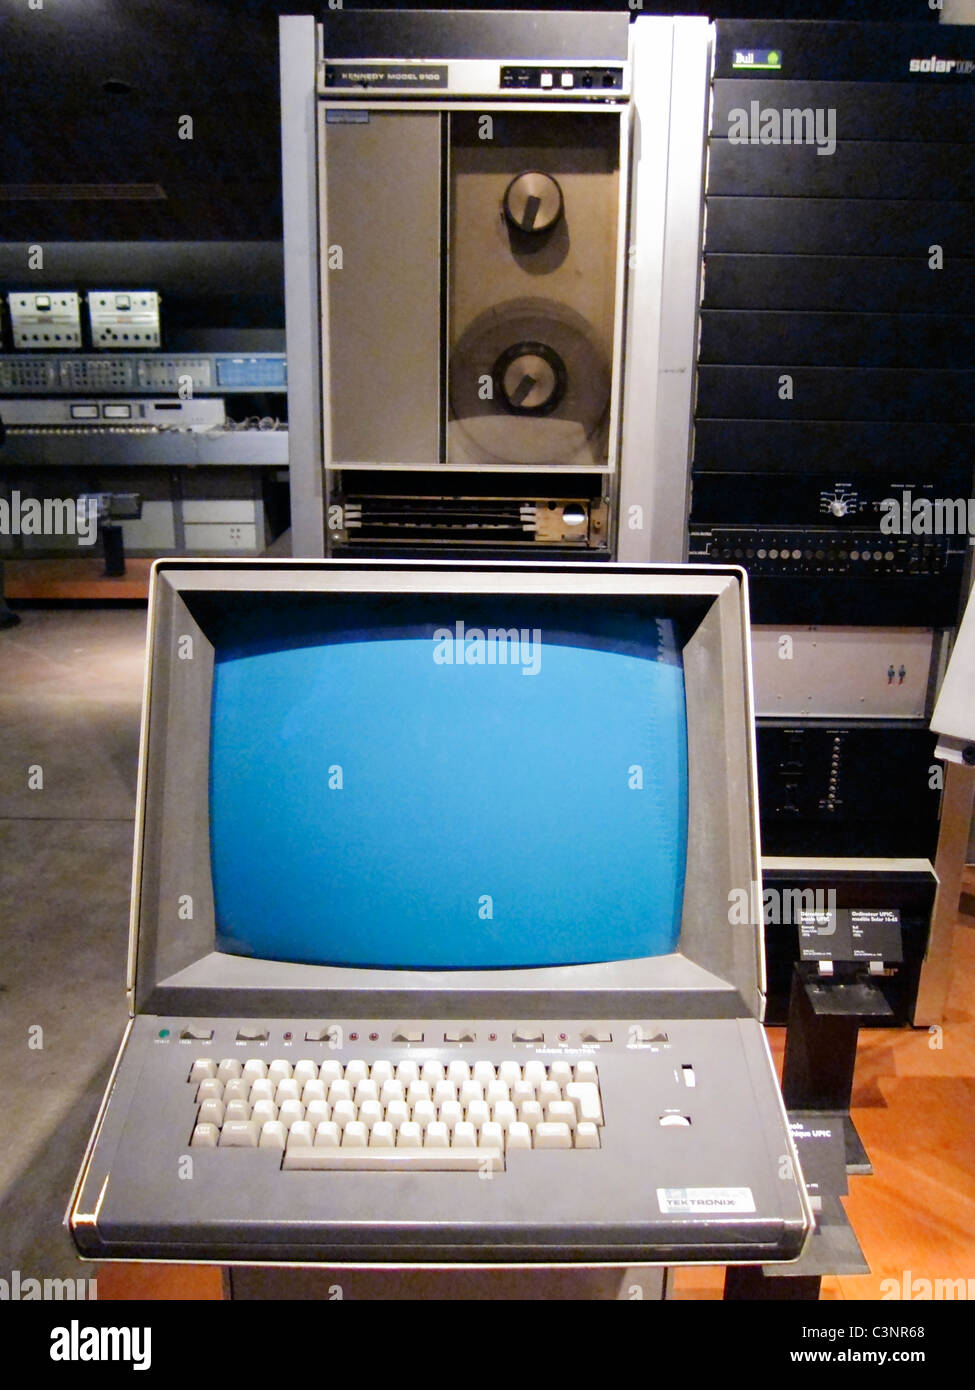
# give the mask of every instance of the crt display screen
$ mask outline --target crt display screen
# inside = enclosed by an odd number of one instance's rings
[[[211,854],[219,950],[269,959],[386,968],[492,968],[571,964],[639,957],[673,951],[679,934],[686,845],[687,779],[683,674],[671,624],[641,608],[639,602],[526,596],[329,596],[282,611],[281,605],[231,617],[216,646],[211,719],[210,782]]]

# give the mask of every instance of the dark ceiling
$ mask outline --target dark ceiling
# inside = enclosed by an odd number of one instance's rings
[[[277,239],[281,228],[278,113],[277,14],[321,12],[325,6],[257,0],[47,0],[41,9],[29,9],[27,0],[0,0],[0,241],[225,241]],[[659,6],[644,0],[644,13],[710,13],[712,17],[837,18],[863,20],[938,19],[921,0],[851,0],[847,3],[796,4],[781,0],[755,0],[742,4],[677,3]],[[625,0],[600,5],[599,0],[555,1],[521,8],[626,9]],[[485,1],[474,5],[422,5],[415,8],[519,8]],[[192,117],[193,139],[179,139],[180,119]],[[358,8],[404,8],[376,3]],[[100,185],[85,196],[83,185]]]

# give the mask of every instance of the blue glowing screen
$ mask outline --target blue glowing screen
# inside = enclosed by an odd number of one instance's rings
[[[673,951],[679,932],[686,850],[687,770],[683,674],[672,626],[632,603],[628,611],[580,598],[430,596],[380,599],[332,595],[294,610],[261,609],[229,618],[217,643],[212,699],[210,766],[211,855],[219,950],[277,960],[389,968],[501,968],[627,959]]]

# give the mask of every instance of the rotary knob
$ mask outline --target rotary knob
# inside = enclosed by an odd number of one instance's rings
[[[504,213],[509,223],[517,230],[531,234],[540,234],[550,231],[563,215],[564,206],[562,192],[559,184],[553,177],[539,171],[527,171],[516,176],[507,187],[503,200]]]
[[[525,342],[512,346],[499,357],[492,373],[496,394],[508,409],[515,413],[544,415],[554,410],[564,395],[567,383],[566,369],[559,355],[546,345],[538,342]]]
[[[835,498],[829,502],[829,510],[832,515],[837,517],[841,517],[846,515],[848,511],[848,503],[844,500],[839,498]]]

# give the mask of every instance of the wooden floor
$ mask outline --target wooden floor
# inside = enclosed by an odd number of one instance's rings
[[[873,1176],[851,1177],[845,1207],[871,1269],[869,1276],[829,1278],[823,1281],[822,1298],[855,1300],[880,1298],[884,1279],[895,1279],[902,1288],[917,1279],[975,1279],[975,916],[961,915],[955,932],[953,981],[943,1030],[865,1030],[861,1032],[855,1077],[852,1116],[874,1166]],[[156,1265],[105,1264],[97,1271],[99,1299],[220,1299],[223,1293],[219,1269]],[[724,1269],[701,1267],[676,1270],[674,1294],[679,1299],[720,1299]],[[780,1065],[784,1046],[784,1029],[769,1029],[773,1054]],[[963,907],[975,902],[975,870],[968,870]]]
[[[149,573],[152,561],[144,558],[130,558],[126,560],[126,574],[118,578],[107,578],[104,574],[104,560],[99,557],[90,558],[6,560],[4,566],[4,586],[7,600],[117,600],[148,599]]]

